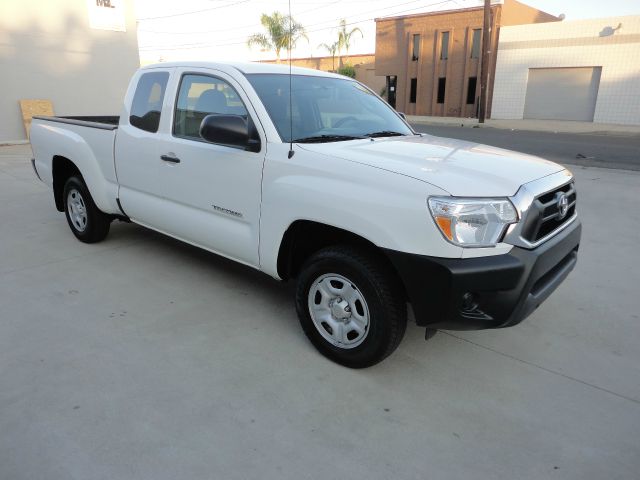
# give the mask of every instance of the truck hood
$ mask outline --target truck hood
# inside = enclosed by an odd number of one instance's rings
[[[513,196],[521,185],[563,170],[562,166],[534,156],[470,142],[427,135],[420,136],[392,137],[383,138],[318,144],[297,144],[300,148],[404,175],[427,182],[449,192],[452,196],[469,196],[486,197]]]

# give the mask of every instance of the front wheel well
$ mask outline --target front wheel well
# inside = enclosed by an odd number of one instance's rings
[[[53,188],[55,204],[58,211],[63,212],[64,210],[64,201],[63,196],[64,186],[66,182],[70,177],[75,175],[82,176],[78,168],[72,161],[65,157],[56,155],[52,160],[52,166]]]
[[[278,274],[281,279],[286,280],[297,277],[306,259],[321,249],[332,246],[345,245],[356,247],[380,257],[395,277],[403,292],[405,292],[404,285],[391,261],[378,246],[361,236],[346,230],[317,222],[305,220],[298,220],[291,224],[285,233],[279,248],[277,264]]]

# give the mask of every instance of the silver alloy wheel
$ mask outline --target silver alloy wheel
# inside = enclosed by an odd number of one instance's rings
[[[76,188],[70,189],[67,195],[67,208],[69,216],[74,227],[79,232],[84,232],[87,226],[87,214],[85,202],[80,192]]]
[[[363,342],[368,334],[370,322],[370,316],[367,304],[363,295],[353,282],[339,274],[330,273],[318,277],[311,285],[308,295],[308,306],[310,315],[315,327],[325,340],[337,347],[345,349],[355,348]]]

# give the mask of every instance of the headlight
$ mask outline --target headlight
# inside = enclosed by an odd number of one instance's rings
[[[506,199],[469,199],[450,197],[430,197],[428,201],[431,214],[442,234],[450,242],[463,247],[483,247],[494,246],[500,239],[508,225],[514,223],[518,220],[517,212],[511,202]]]

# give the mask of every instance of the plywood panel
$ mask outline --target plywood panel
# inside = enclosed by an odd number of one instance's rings
[[[54,115],[52,102],[50,100],[36,99],[23,99],[19,101],[22,114],[24,127],[28,138],[29,139],[31,122],[33,116],[52,116]]]

